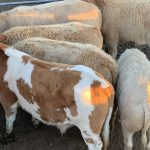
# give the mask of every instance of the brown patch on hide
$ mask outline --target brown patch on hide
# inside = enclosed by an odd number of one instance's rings
[[[97,134],[100,134],[104,123],[108,113],[109,109],[109,106],[110,108],[112,102],[110,101],[113,101],[114,97],[114,90],[112,86],[108,82],[109,87],[107,88],[101,88],[99,83],[95,81],[94,81],[91,87],[91,89],[93,88],[95,89],[96,87],[96,92],[94,89],[94,95],[91,94],[94,99],[93,106],[94,104],[94,109],[92,113],[89,117],[90,121],[90,126],[93,132]],[[95,101],[95,95],[97,96]],[[98,86],[98,91],[97,89]],[[98,99],[99,96],[99,101]]]
[[[77,106],[75,104],[74,106],[70,108],[71,115],[74,117],[76,117],[78,114],[77,110]]]
[[[27,101],[28,99],[28,102],[33,104],[34,102],[34,95],[32,89],[29,85],[25,83],[23,79],[22,78],[18,80],[17,81],[17,86],[21,95],[26,99]],[[24,95],[26,92],[26,96],[24,97]]]
[[[4,50],[7,48],[9,48],[9,46],[2,43],[0,43],[0,50],[6,51]]]
[[[43,120],[43,121],[48,122],[55,123],[60,122],[64,122],[66,118],[66,114],[64,110],[66,108],[68,108],[73,116],[77,116],[77,107],[74,100],[74,86],[79,82],[80,78],[80,73],[75,71],[70,70],[66,69],[70,66],[68,65],[53,64],[48,63],[36,60],[31,60],[31,62],[34,66],[34,67],[31,78],[32,88],[29,87],[29,85],[25,84],[23,80],[21,79],[17,81],[17,86],[21,94],[29,103],[33,103],[36,102],[39,107],[39,108],[38,112]]]
[[[4,81],[4,76],[7,70],[7,62],[8,58],[4,53],[4,52],[0,50],[0,102],[2,105],[5,111],[5,113],[7,116],[11,115],[11,109],[10,109],[13,104],[17,102],[17,98],[13,92],[9,90],[8,85],[8,83]],[[1,47],[2,49],[2,44]]]
[[[105,120],[108,113],[109,107],[109,103],[104,103],[106,104],[94,106],[94,109],[89,117],[91,130],[94,132],[92,133],[99,134],[100,134]]]
[[[22,63],[25,63],[26,64],[30,61],[31,57],[32,56],[28,56],[24,55],[23,57],[22,55]]]

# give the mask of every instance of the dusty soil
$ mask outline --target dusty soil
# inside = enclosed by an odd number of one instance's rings
[[[13,134],[15,135],[15,139],[13,136],[13,141],[8,143],[4,145],[4,144],[0,143],[0,150],[87,150],[87,148],[82,138],[79,130],[75,127],[71,128],[62,136],[59,131],[56,127],[48,126],[42,124],[38,129],[33,128],[32,124],[31,123],[31,119],[30,115],[23,111],[24,110],[19,109],[16,120],[14,126]],[[120,123],[119,119],[119,115],[117,115],[117,117],[115,121],[115,126],[113,130],[111,132],[110,141],[110,145],[109,150],[123,150],[123,140]],[[1,105],[0,106],[0,134],[1,134],[4,128],[5,124],[5,118],[3,109]],[[137,133],[134,138],[134,150],[140,150],[140,133]],[[119,50],[118,57],[127,47],[130,48],[136,46],[132,43],[125,43],[119,46]],[[140,48],[147,56],[150,60],[150,49],[146,46],[142,46],[144,47],[140,47]],[[11,8],[12,7],[2,8],[0,6],[0,12],[7,9]],[[12,1],[14,0],[12,0],[0,0],[0,2]],[[15,0],[16,1],[22,1],[20,0]]]

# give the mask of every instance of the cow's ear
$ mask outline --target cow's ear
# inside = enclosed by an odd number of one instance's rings
[[[3,35],[5,34],[0,33],[0,42],[2,42],[6,40],[7,38],[7,36]]]

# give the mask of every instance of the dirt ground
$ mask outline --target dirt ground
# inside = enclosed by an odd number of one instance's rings
[[[62,136],[59,131],[56,127],[48,126],[42,124],[38,129],[33,128],[33,127],[31,123],[31,119],[30,115],[23,111],[24,110],[19,109],[16,120],[14,125],[13,136],[14,134],[13,141],[12,141],[6,144],[7,143],[0,143],[0,150],[87,150],[87,147],[84,142],[82,138],[79,130],[75,127],[71,128]],[[123,141],[120,123],[119,119],[119,115],[117,115],[117,117],[115,121],[115,126],[110,136],[110,145],[109,150],[123,150]],[[5,125],[5,121],[4,112],[2,107],[0,104],[0,134],[1,134],[3,130]],[[137,133],[134,138],[134,150],[140,150],[140,133]],[[129,48],[134,47],[134,43],[125,43],[119,46],[119,53],[118,57],[127,47]],[[144,47],[140,47],[140,48],[147,56],[150,60],[150,49],[146,46],[142,46]],[[10,8],[11,7],[3,8],[0,7],[0,11],[5,10]],[[0,2],[12,1],[14,0],[0,0]],[[20,1],[22,0],[17,0]]]

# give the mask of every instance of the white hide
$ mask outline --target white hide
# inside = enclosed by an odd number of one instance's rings
[[[18,104],[19,103],[14,103],[11,107],[10,109],[11,113],[11,115],[9,116],[6,115],[6,133],[9,134],[12,132],[13,128],[13,124],[16,119],[17,110]]]
[[[118,61],[118,66],[119,74],[117,86],[117,93],[116,91],[117,96],[120,114],[121,119],[121,123],[124,137],[124,141],[125,149],[132,149],[133,144],[132,140],[134,133],[140,130],[142,130],[142,137],[146,137],[146,133],[148,129],[149,126],[150,128],[150,107],[148,103],[149,99],[148,97],[147,86],[150,81],[150,63],[146,57],[145,54],[136,49],[127,49],[121,56]]]
[[[5,52],[6,55],[9,56],[7,63],[7,72],[6,72],[4,77],[4,81],[8,82],[8,86],[11,91],[15,93],[18,99],[18,103],[26,110],[34,116],[39,119],[40,119],[40,115],[38,113],[39,106],[34,102],[33,104],[29,103],[28,102],[21,94],[17,86],[17,80],[21,79],[32,88],[31,78],[32,72],[34,68],[33,64],[32,64],[29,62],[25,64],[22,59],[22,56],[26,56],[26,54],[22,52],[16,50],[12,48],[8,48]]]

